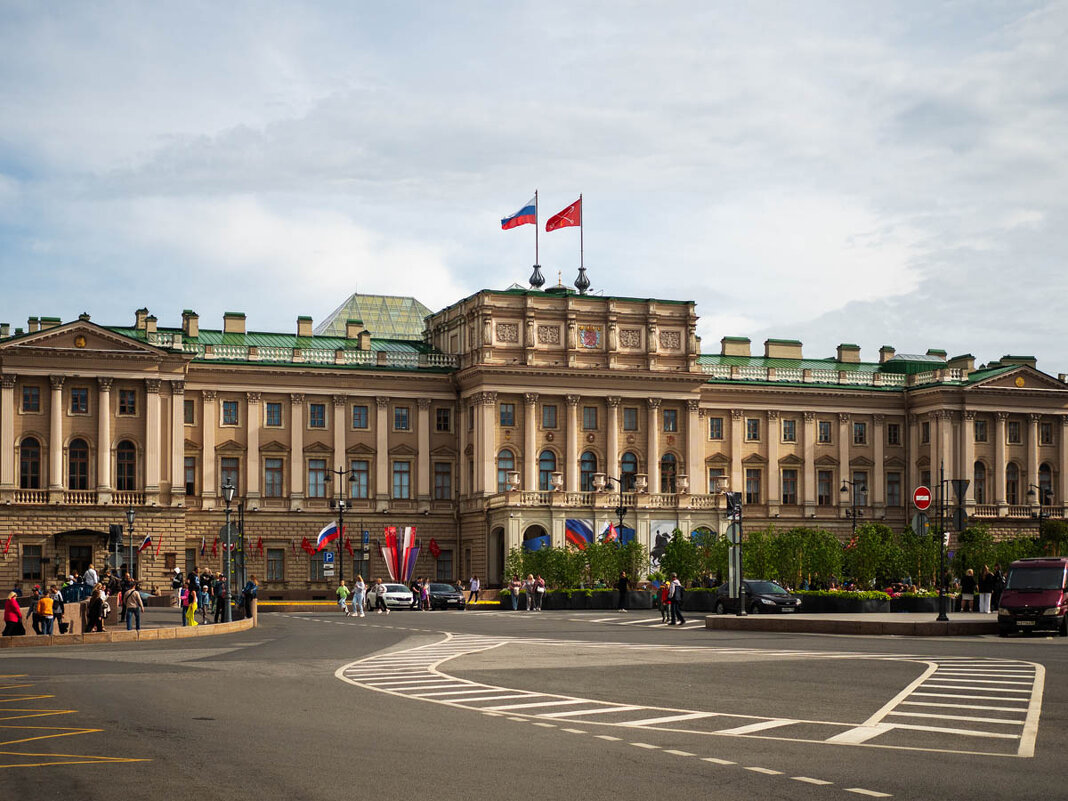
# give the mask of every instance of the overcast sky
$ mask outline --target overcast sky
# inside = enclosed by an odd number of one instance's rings
[[[717,353],[722,335],[749,335],[758,354],[766,337],[803,339],[807,356],[828,357],[839,342],[857,342],[871,360],[884,343],[908,353],[940,348],[986,361],[1008,353],[1037,355],[1046,372],[1068,371],[1065,256],[1068,251],[1068,4],[1036,2],[577,2],[103,2],[49,3],[0,1],[0,320],[23,326],[30,314],[73,318],[84,310],[104,324],[126,324],[145,305],[166,325],[178,325],[182,308],[197,309],[206,327],[219,327],[223,310],[245,311],[250,329],[290,331],[301,313],[321,320],[350,293],[411,294],[435,310],[479,289],[527,282],[534,259],[534,227],[501,231],[499,222],[540,189],[542,222],[584,193],[585,261],[594,292],[697,300],[704,351]],[[577,228],[540,234],[542,270],[551,283],[574,283],[580,258]]]

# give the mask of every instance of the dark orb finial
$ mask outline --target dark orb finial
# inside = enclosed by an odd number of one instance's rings
[[[540,270],[540,265],[536,264],[533,267],[533,272],[529,280],[530,288],[539,289],[545,284],[545,279]]]
[[[579,273],[574,286],[579,290],[580,294],[585,294],[590,286],[590,281],[586,275],[586,269],[584,266],[579,268]]]

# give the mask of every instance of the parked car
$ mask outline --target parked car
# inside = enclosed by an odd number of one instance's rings
[[[431,609],[446,609],[451,606],[461,610],[465,608],[465,601],[464,594],[453,586],[446,583],[439,583],[431,582],[429,586],[429,603]]]
[[[1005,636],[1014,631],[1056,631],[1062,636],[1068,636],[1068,557],[1046,557],[1017,560],[1010,565],[1006,583],[999,600],[998,616],[999,634]]]
[[[800,598],[792,594],[775,582],[762,580],[743,580],[746,609],[749,614],[757,614],[775,612],[798,612],[802,602]],[[729,586],[725,584],[719,587],[716,594],[715,614],[736,613],[738,609],[738,600],[729,597]]]
[[[410,589],[403,584],[391,583],[383,583],[382,587],[385,589],[384,600],[388,609],[406,608],[411,608],[412,604],[412,593]]]

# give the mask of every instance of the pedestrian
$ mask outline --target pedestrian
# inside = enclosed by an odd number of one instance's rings
[[[105,610],[104,591],[99,582],[94,585],[92,594],[87,609],[87,622],[86,631],[90,632],[97,631],[101,632],[105,631],[103,624],[106,614]]]
[[[511,604],[513,612],[518,610],[519,596],[524,584],[520,581],[518,574],[513,574],[509,586],[511,597]]]
[[[198,606],[198,580],[195,574],[191,572],[187,582],[187,590],[184,597],[185,605],[185,625],[190,627],[199,625],[195,618],[195,614]]]
[[[1005,578],[1000,563],[996,563],[994,567],[994,587],[992,599],[992,608],[996,611],[1000,606],[1000,600],[1005,584]]]
[[[36,605],[37,625],[39,629],[38,634],[49,636],[53,634],[54,615],[53,614],[53,601],[50,592],[41,593]]]
[[[421,607],[422,611],[430,611],[429,578],[424,576],[420,588],[420,593]]]
[[[528,574],[524,583],[524,589],[526,593],[526,611],[532,611],[534,608],[536,583],[533,574]]]
[[[535,580],[535,611],[542,612],[542,606],[546,589],[546,583],[542,576],[538,574]]]
[[[252,602],[258,597],[258,580],[255,574],[251,574],[242,591],[242,603],[244,618],[248,619],[252,617]]]
[[[365,616],[364,605],[365,605],[367,588],[361,574],[357,574],[353,587],[353,614],[357,615],[361,618]]]
[[[18,595],[13,591],[8,594],[4,608],[4,621],[5,625],[1,636],[22,636],[26,633],[22,617],[22,612],[18,602]]]
[[[977,584],[973,570],[969,567],[961,581],[961,612],[975,612],[974,599]]]
[[[375,605],[376,613],[384,613],[389,616],[390,610],[386,603],[385,597],[386,589],[380,578],[376,578],[374,587],[375,599]]]
[[[468,588],[469,590],[469,595],[467,603],[477,603],[479,600],[480,586],[480,582],[477,576],[472,576],[469,582]]]
[[[91,590],[99,581],[99,577],[97,572],[94,568],[93,564],[89,564],[82,577],[84,584]]]
[[[201,623],[206,624],[210,605],[210,601],[212,578],[211,571],[206,568],[199,578],[199,589],[198,606],[201,613]]]
[[[56,633],[61,634],[67,633],[68,624],[64,622],[65,606],[65,602],[61,591],[54,586],[52,588],[53,610],[55,621]]]
[[[337,602],[339,607],[346,617],[350,615],[348,607],[348,599],[350,592],[345,581],[341,580],[336,590]]]
[[[226,606],[229,602],[229,592],[228,583],[226,577],[220,572],[217,576],[214,586],[215,605],[214,618],[214,623],[221,623],[225,618],[225,614]]]
[[[123,595],[125,611],[126,630],[134,630],[141,631],[141,618],[144,605],[140,592],[138,583],[134,582],[130,588],[125,591]]]
[[[182,607],[181,594],[184,586],[184,582],[182,574],[178,567],[174,567],[171,584],[175,600],[175,605],[180,611],[180,618],[182,621],[182,625],[184,625],[184,611]]]
[[[684,625],[686,621],[682,613],[682,604],[684,592],[682,585],[677,576],[677,574],[673,573],[671,579],[670,602],[671,620],[670,625]]]
[[[991,601],[995,585],[995,578],[993,572],[990,571],[989,566],[985,565],[978,583],[979,595],[979,613],[988,614],[991,612]]]
[[[621,612],[626,613],[628,610],[627,606],[629,587],[629,581],[625,571],[621,571],[619,579],[616,586],[619,596],[618,601],[617,612]]]
[[[35,634],[42,635],[42,630],[41,617],[37,607],[42,595],[41,590],[39,585],[35,585],[32,590],[30,602],[28,606],[26,615],[31,621],[31,626]]]
[[[665,581],[660,584],[658,595],[662,620],[662,623],[666,624],[669,622],[670,606],[670,593],[671,585],[670,581]]]
[[[417,578],[413,578],[409,586],[409,588],[412,594],[412,598],[408,608],[412,609],[418,609],[420,605],[420,580]]]

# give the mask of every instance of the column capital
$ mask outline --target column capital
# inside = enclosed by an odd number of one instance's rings
[[[4,374],[0,376],[0,386],[6,389],[12,388],[16,385],[17,376],[13,374]]]
[[[494,391],[482,392],[480,401],[483,405],[490,406],[496,405],[498,397],[498,393]]]
[[[878,426],[882,426],[885,422],[886,418],[886,414],[874,414],[873,419],[874,425]]]
[[[296,406],[303,405],[305,398],[304,394],[300,393],[290,393],[290,401],[292,405]]]
[[[652,410],[658,409],[661,405],[662,401],[662,398],[650,397],[646,399],[648,408]]]
[[[999,422],[1003,422],[1007,420],[1009,416],[1009,412],[999,411],[995,413],[996,418]]]
[[[768,421],[773,421],[779,419],[779,410],[769,410],[766,412]]]
[[[63,385],[65,380],[65,376],[61,375],[50,375],[49,378],[52,389],[61,389]]]
[[[168,382],[172,396],[180,396],[184,395],[184,381],[177,380]]]
[[[111,377],[103,377],[103,376],[96,379],[98,386],[99,392],[110,392],[113,384],[114,379]]]
[[[390,398],[385,396],[377,396],[375,400],[377,408],[382,409],[387,408],[390,402]]]
[[[841,412],[838,415],[838,419],[840,423],[846,423],[850,422],[851,418],[851,413]]]
[[[744,410],[740,409],[731,409],[730,412],[732,419],[741,419],[744,415]]]
[[[215,390],[203,390],[201,393],[202,399],[206,402],[214,402],[217,398],[219,393]]]
[[[529,406],[532,406],[536,404],[539,398],[539,393],[524,393],[524,403]]]
[[[1037,423],[1042,419],[1043,415],[1039,413],[1029,413],[1029,419],[1031,423]]]
[[[335,408],[347,405],[348,397],[344,395],[332,395],[332,403]]]
[[[246,392],[246,400],[249,405],[258,405],[261,401],[261,392]]]
[[[161,388],[162,382],[160,379],[153,378],[145,379],[146,391],[150,394],[159,394]]]
[[[581,396],[572,394],[566,395],[566,402],[569,407],[577,407],[581,400]]]
[[[429,410],[431,403],[430,398],[418,398],[417,403],[418,409],[424,411]],[[339,396],[335,396],[335,405],[342,405],[344,404],[344,398],[340,397],[341,403],[339,404],[338,401]]]
[[[1068,427],[1068,415],[1060,415],[1060,417],[1062,425]]]
[[[962,417],[964,421],[973,421],[976,415],[975,411],[971,410],[964,410],[962,413]]]
[[[620,396],[607,396],[606,401],[608,406],[614,408],[618,408],[621,404],[622,400]]]
[[[816,420],[816,412],[812,411],[803,411],[803,418],[806,422],[810,422]]]
[[[691,413],[698,412],[700,411],[700,401],[695,399],[688,399],[686,402],[688,411]]]

